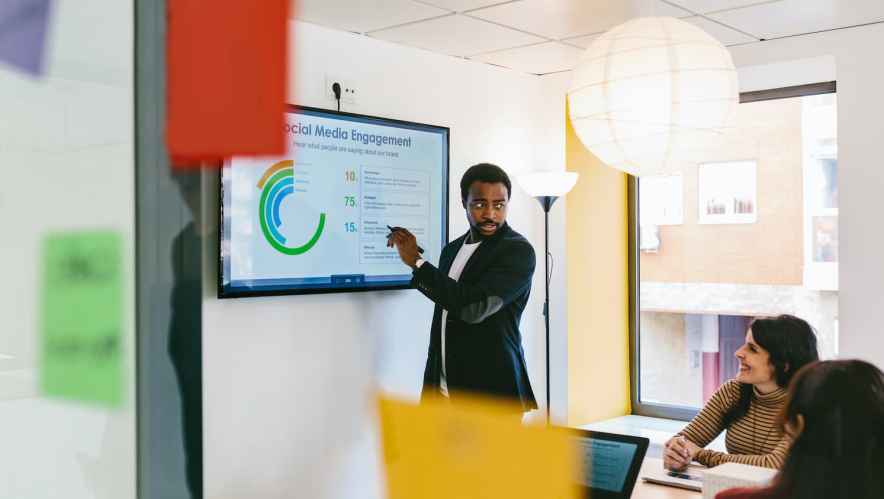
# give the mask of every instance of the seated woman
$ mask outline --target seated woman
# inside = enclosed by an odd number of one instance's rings
[[[694,460],[706,466],[715,466],[728,461],[772,468],[780,467],[788,449],[790,442],[777,423],[779,414],[785,404],[787,386],[793,375],[803,366],[818,359],[816,336],[808,323],[801,319],[790,315],[782,315],[775,318],[755,319],[746,334],[745,343],[734,353],[741,363],[737,376],[720,387],[690,424],[666,443],[663,454],[665,468],[672,470],[683,470]],[[726,429],[726,454],[703,448]]]
[[[787,406],[783,414],[783,428],[794,440],[783,465],[771,487],[758,489],[732,489],[717,494],[716,499],[866,499],[884,498],[884,397],[884,373],[871,364],[856,360],[818,362],[806,367],[799,372],[790,386]]]

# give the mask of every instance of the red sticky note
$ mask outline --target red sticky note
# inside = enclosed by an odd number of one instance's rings
[[[167,116],[166,139],[172,161],[175,166],[198,165],[202,161],[215,161],[235,155],[281,155],[285,153],[284,120],[287,80],[289,0],[168,0],[167,60]]]

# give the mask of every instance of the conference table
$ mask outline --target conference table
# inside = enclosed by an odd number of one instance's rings
[[[697,499],[703,497],[700,492],[683,489],[675,487],[644,482],[641,477],[646,469],[657,468],[662,468],[662,460],[658,458],[646,457],[642,464],[642,469],[636,482],[631,498],[636,499]]]

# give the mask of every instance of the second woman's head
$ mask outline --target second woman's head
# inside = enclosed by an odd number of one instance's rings
[[[804,499],[879,499],[884,497],[884,477],[881,473],[884,468],[884,373],[873,365],[859,360],[840,360],[815,363],[807,366],[797,373],[790,385],[788,401],[781,417],[785,431],[794,440],[775,485],[777,489],[770,497],[792,497]]]
[[[783,315],[773,318],[762,318],[754,320],[746,334],[745,344],[734,353],[741,364],[736,378],[739,382],[754,385],[760,389],[781,387],[785,388],[795,373],[806,364],[818,360],[817,341],[813,329],[805,320],[789,315]]]

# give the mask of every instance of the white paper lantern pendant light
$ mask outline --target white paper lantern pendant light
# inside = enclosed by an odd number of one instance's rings
[[[666,174],[680,169],[691,152],[718,140],[734,116],[738,102],[737,74],[729,52],[722,44],[696,26],[672,17],[646,17],[632,20],[613,28],[596,39],[583,55],[574,73],[572,85],[568,93],[571,123],[584,145],[602,161],[610,166],[634,175]]]

